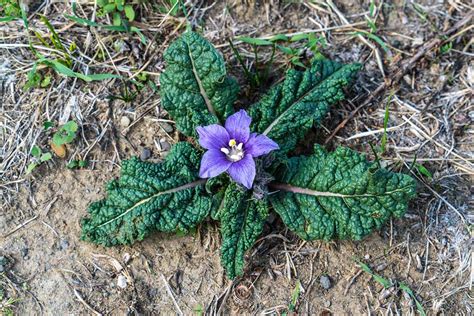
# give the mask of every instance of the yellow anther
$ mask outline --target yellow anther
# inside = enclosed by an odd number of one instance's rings
[[[237,143],[235,139],[231,139],[229,142],[229,146],[232,147],[236,146]]]

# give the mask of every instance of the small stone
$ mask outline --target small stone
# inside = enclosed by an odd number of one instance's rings
[[[320,283],[321,287],[327,290],[328,289],[331,287],[331,281],[329,277],[325,275],[322,275],[320,278]]]
[[[150,158],[151,157],[151,153],[150,149],[146,148],[143,148],[140,155],[140,159],[143,161],[144,161]]]
[[[172,133],[174,130],[173,126],[170,124],[165,122],[161,122],[163,123],[160,123],[161,128],[162,127],[164,131],[168,133]]]
[[[0,256],[0,273],[2,273],[6,270],[7,260],[4,256]]]
[[[325,300],[324,303],[324,307],[329,308],[331,305],[331,301],[327,300]]]
[[[123,275],[119,275],[117,281],[117,286],[123,289],[127,287],[127,278]]]
[[[474,121],[474,111],[470,111],[468,114],[470,118],[470,119]]]
[[[160,143],[161,151],[169,151],[171,147],[170,143],[164,139],[160,139]]]
[[[126,127],[128,127],[130,125],[131,121],[127,116],[122,116],[122,118],[120,120],[120,125],[125,128]]]
[[[61,239],[60,244],[60,246],[59,244],[61,250],[64,250],[68,248],[69,246],[69,242],[65,239]]]
[[[130,261],[131,257],[132,256],[128,253],[125,253],[123,256],[123,262],[126,264]]]
[[[25,247],[26,248],[22,248],[21,251],[21,253],[22,257],[26,258],[28,255],[29,249]]]

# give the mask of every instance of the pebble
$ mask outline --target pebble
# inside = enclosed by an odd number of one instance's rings
[[[127,116],[122,116],[120,120],[120,125],[125,128],[126,127],[128,127],[130,125],[131,121]]]
[[[23,258],[27,259],[28,254],[29,250],[29,249],[25,247],[26,248],[22,248],[21,250],[21,254]]]
[[[160,146],[162,151],[166,151],[170,150],[171,146],[170,143],[163,138],[161,139],[160,140]]]
[[[64,250],[68,248],[69,246],[69,242],[65,239],[61,239],[60,244],[60,246],[59,244],[61,250]]]
[[[4,256],[0,256],[0,273],[3,273],[6,269],[7,260],[6,259]]]
[[[143,161],[144,161],[150,158],[151,157],[151,153],[150,149],[146,148],[143,148],[140,155],[140,159]]]
[[[117,286],[123,289],[127,287],[127,278],[123,275],[119,275],[117,281]]]
[[[173,126],[170,124],[165,122],[161,122],[163,123],[160,123],[161,128],[162,127],[164,131],[168,133],[172,133],[174,130]]]
[[[331,281],[329,277],[325,275],[322,275],[320,278],[320,283],[321,287],[327,290],[328,289],[331,287]]]

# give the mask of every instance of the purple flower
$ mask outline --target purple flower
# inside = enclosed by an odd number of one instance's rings
[[[252,187],[256,172],[256,168],[254,158],[268,153],[279,148],[278,144],[266,136],[254,133],[250,134],[250,130],[251,116],[250,118],[244,109],[228,117],[225,123],[225,129],[222,125],[214,124],[203,127],[197,127],[197,131],[199,135],[199,142],[202,147],[208,150],[203,156],[200,168],[200,178],[206,178],[215,177],[222,173],[227,171],[233,180],[249,189]]]

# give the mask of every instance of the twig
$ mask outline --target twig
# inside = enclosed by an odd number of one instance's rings
[[[166,289],[168,293],[168,294],[172,300],[173,303],[177,311],[178,315],[182,316],[183,315],[184,315],[176,301],[173,294],[168,282],[167,281],[163,274],[161,272],[161,277]]]
[[[416,54],[408,60],[400,62],[398,66],[394,68],[398,70],[393,74],[388,76],[386,81],[378,86],[368,97],[364,102],[355,109],[340,123],[326,140],[324,144],[329,143],[336,135],[355,115],[360,110],[369,104],[380,94],[387,89],[391,88],[403,78],[403,76],[414,68],[418,61],[422,59],[428,52],[446,42],[447,41],[442,39],[456,32],[466,24],[470,22],[473,16],[472,10],[469,14],[457,23],[450,29],[442,34],[438,37],[431,40],[422,46]]]

